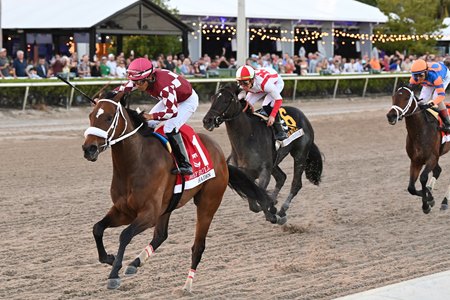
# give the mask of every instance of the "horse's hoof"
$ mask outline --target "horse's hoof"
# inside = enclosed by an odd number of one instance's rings
[[[120,287],[121,280],[119,279],[121,278],[111,278],[113,279],[108,279],[107,284],[107,288],[110,289],[116,289]]]
[[[426,209],[422,208],[424,213],[426,214],[430,213],[431,209],[432,208],[428,206]]]
[[[287,221],[287,216],[285,216],[283,217],[277,218],[277,224],[280,225],[284,225]]]
[[[441,206],[440,210],[447,210],[448,208],[448,204],[441,204]]]
[[[434,207],[435,203],[435,200],[434,199],[427,201],[427,202],[430,207]]]
[[[129,265],[124,272],[125,275],[128,276],[132,276],[136,274],[137,272],[137,267],[133,266],[134,265]]]

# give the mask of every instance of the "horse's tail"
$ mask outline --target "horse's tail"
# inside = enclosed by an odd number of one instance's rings
[[[315,185],[319,185],[321,178],[323,167],[322,155],[318,147],[315,143],[313,143],[310,149],[308,157],[306,161],[305,175],[308,180]]]
[[[269,207],[272,200],[265,190],[260,187],[246,174],[238,168],[229,164],[228,165],[229,175],[229,179],[228,186],[231,188],[244,199],[250,199],[255,200],[262,206]]]

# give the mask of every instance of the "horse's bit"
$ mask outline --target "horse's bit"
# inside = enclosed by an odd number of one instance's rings
[[[216,128],[220,126],[223,122],[230,121],[238,117],[241,112],[240,110],[235,114],[230,117],[226,117],[225,115],[230,107],[231,105],[234,101],[239,102],[236,96],[233,92],[223,89],[222,90],[222,91],[218,93],[218,95],[216,98],[222,95],[222,92],[225,91],[232,95],[232,99],[228,104],[228,105],[225,110],[221,113],[220,113],[216,110],[211,108],[210,111],[211,111],[217,114],[217,115],[214,119],[213,123]]]
[[[409,88],[405,87],[400,87],[397,91],[401,90],[399,89],[404,89],[408,91],[410,93],[410,97],[407,104],[404,108],[402,108],[396,105],[392,105],[391,109],[393,109],[396,111],[397,115],[397,121],[399,121],[403,119],[403,117],[405,117],[412,104],[414,103],[415,107],[414,110],[408,115],[411,115],[415,113],[419,106],[418,107],[418,102],[414,94]]]
[[[93,135],[105,139],[105,144],[99,147],[107,148],[125,139],[134,134],[139,130],[143,123],[132,131],[126,134],[125,133],[127,129],[128,122],[123,113],[123,107],[120,102],[116,102],[108,99],[102,99],[97,102],[108,102],[113,104],[117,106],[116,112],[112,122],[108,130],[105,131],[97,127],[88,127],[84,133],[85,139],[89,135]],[[113,138],[115,134],[117,125],[118,125],[120,116],[125,121],[125,125],[123,130],[121,134],[120,134],[118,138],[114,139]]]

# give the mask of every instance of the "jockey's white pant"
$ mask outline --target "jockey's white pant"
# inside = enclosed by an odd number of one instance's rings
[[[275,100],[279,100],[280,99],[275,99],[269,94],[263,92],[259,93],[254,93],[248,92],[246,96],[246,101],[249,103],[253,106],[259,100],[264,98],[263,103],[262,101],[262,106],[266,106],[270,104],[271,107],[275,106],[274,105]],[[278,77],[277,81],[275,85],[277,88],[280,95],[284,87],[284,82],[281,77]]]
[[[437,92],[436,92],[434,87],[427,86],[423,86],[420,93],[419,99],[423,99],[423,102],[427,103],[431,100],[435,100],[437,96]],[[449,69],[445,78],[443,78],[443,82],[444,90],[446,90],[450,82],[450,71]],[[438,104],[438,109],[441,110],[446,109],[445,102],[443,101]]]
[[[176,132],[179,132],[179,128],[187,122],[189,118],[193,115],[197,108],[199,104],[199,98],[196,92],[193,89],[190,97],[184,101],[178,104],[178,111],[177,116],[170,119],[163,121],[165,122],[164,127],[164,132],[169,133],[176,129]],[[162,111],[166,109],[165,105],[160,101],[151,109],[149,113],[154,113]],[[156,128],[163,120],[151,120],[147,122],[148,126],[152,128]]]

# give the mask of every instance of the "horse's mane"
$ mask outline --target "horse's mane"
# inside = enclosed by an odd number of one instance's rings
[[[126,110],[130,118],[133,123],[134,127],[137,127],[143,124],[141,128],[140,128],[138,132],[142,135],[144,136],[148,136],[152,135],[153,131],[153,129],[149,127],[142,113],[143,112],[139,113],[135,110],[128,108],[124,107]]]
[[[227,90],[232,93],[238,95],[241,90],[239,86],[234,82],[228,82],[220,86],[219,90]]]

